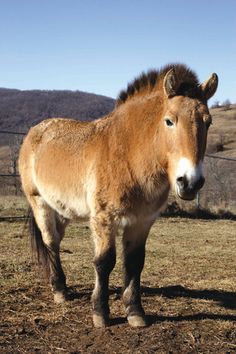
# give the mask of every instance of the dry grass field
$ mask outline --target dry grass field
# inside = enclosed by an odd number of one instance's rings
[[[213,123],[209,130],[209,134],[207,152],[216,154],[216,156],[231,157],[236,158],[236,105],[232,105],[231,109],[225,110],[225,107],[220,108],[216,108],[211,110],[211,114],[213,119]]]
[[[143,303],[147,313],[150,325],[143,329],[132,329],[127,325],[121,300],[122,272],[120,237],[118,237],[118,261],[111,277],[111,294],[110,298],[112,325],[105,329],[94,329],[92,325],[90,300],[94,279],[92,263],[92,245],[87,224],[71,224],[62,243],[62,258],[71,292],[71,300],[61,306],[54,304],[49,290],[42,278],[41,272],[33,265],[30,254],[26,228],[23,222],[0,222],[1,244],[0,260],[1,298],[0,343],[1,353],[68,353],[72,354],[81,353],[143,353],[152,354],[217,353],[236,353],[236,290],[235,275],[236,223],[231,220],[206,220],[171,218],[160,218],[153,227],[147,244],[146,264],[142,277]]]

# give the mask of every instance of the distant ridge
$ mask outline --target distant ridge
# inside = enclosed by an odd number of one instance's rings
[[[116,101],[108,97],[80,91],[58,90],[24,90],[0,88],[0,130],[6,130],[25,131],[42,120],[51,117],[62,117],[78,119],[86,121],[93,120],[107,114],[113,110]]]

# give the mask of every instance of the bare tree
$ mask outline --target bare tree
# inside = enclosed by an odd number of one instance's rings
[[[230,110],[231,108],[231,103],[229,99],[226,99],[222,104],[222,105],[224,108],[224,110]]]
[[[219,108],[220,106],[220,104],[218,100],[214,101],[214,102],[211,107],[212,109],[215,108]]]

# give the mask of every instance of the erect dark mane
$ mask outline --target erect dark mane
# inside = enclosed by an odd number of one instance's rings
[[[159,70],[150,70],[146,73],[143,72],[139,77],[135,78],[132,82],[127,85],[127,89],[120,92],[117,98],[116,102],[116,106],[118,106],[125,102],[129,98],[133,96],[137,93],[148,87],[151,91],[155,86],[159,80],[159,79],[164,77],[167,72],[171,69],[174,68],[176,75],[180,82],[178,93],[180,95],[192,95],[192,96],[196,95],[196,89],[199,84],[198,78],[195,72],[183,64],[169,64]]]

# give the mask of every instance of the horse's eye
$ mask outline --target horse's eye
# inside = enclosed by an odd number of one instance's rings
[[[173,127],[174,125],[173,121],[169,118],[167,118],[166,117],[165,122],[168,127]]]

